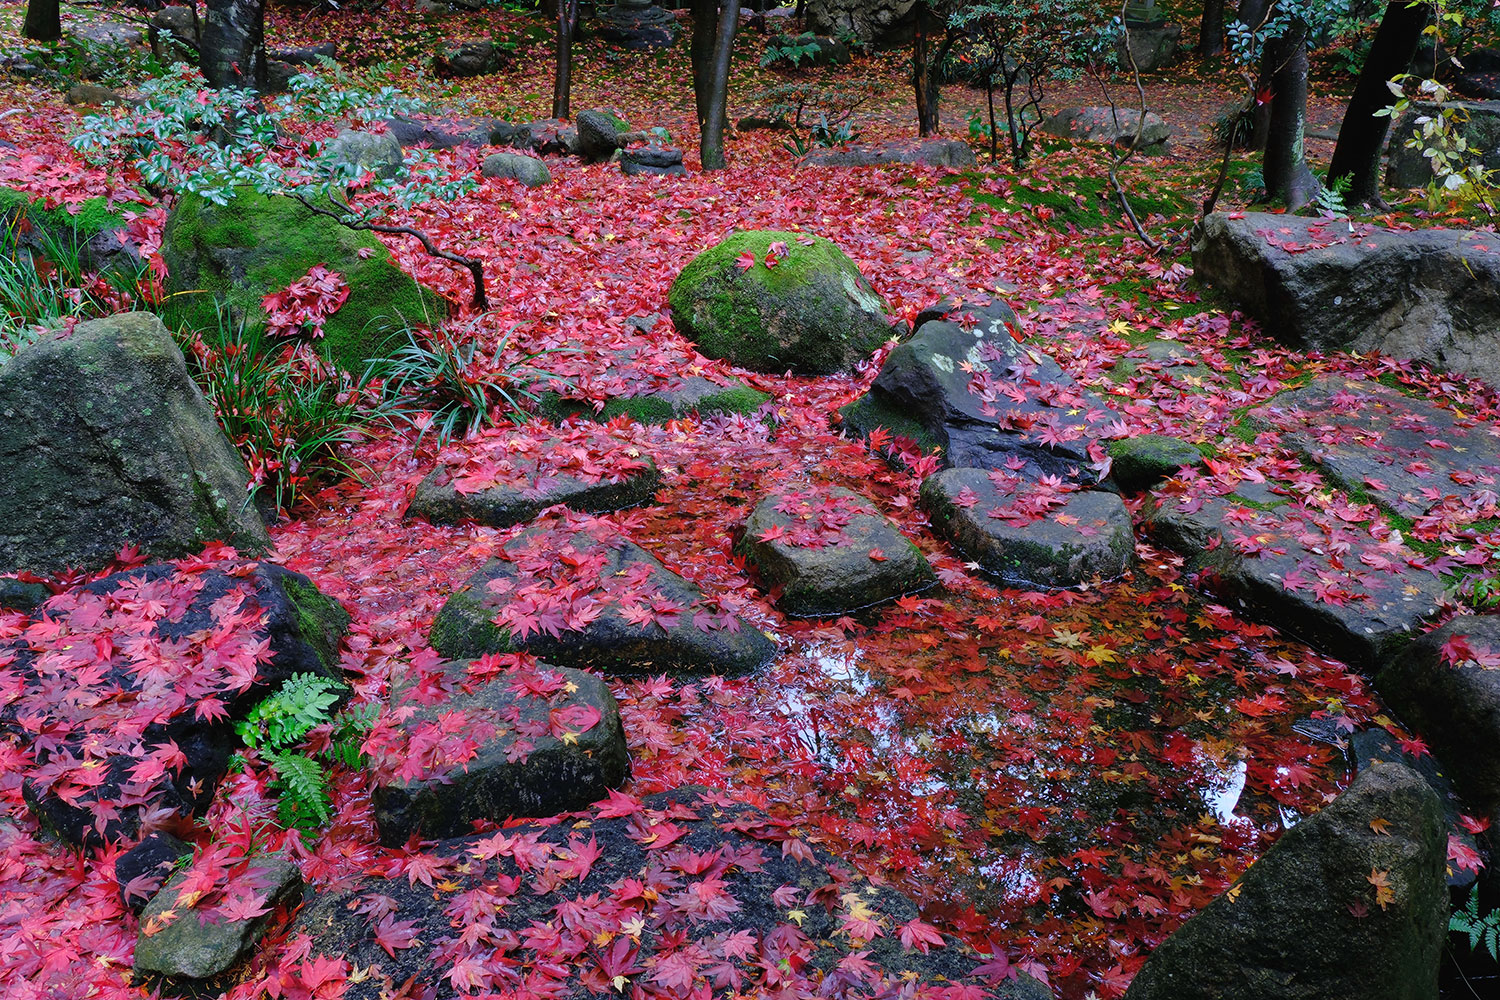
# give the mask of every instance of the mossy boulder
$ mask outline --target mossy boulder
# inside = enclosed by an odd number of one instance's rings
[[[76,247],[83,267],[94,272],[115,269],[128,270],[141,264],[135,248],[121,238],[127,224],[123,212],[128,208],[145,206],[111,205],[105,197],[90,198],[78,203],[73,212],[64,206],[49,208],[26,192],[0,187],[0,231],[14,234],[18,249],[47,255],[53,246],[67,248]]]
[[[350,289],[347,301],[325,321],[321,347],[327,357],[344,370],[362,374],[371,359],[387,355],[392,339],[405,325],[434,322],[447,312],[442,299],[421,287],[394,263],[388,250],[372,233],[357,231],[318,214],[293,199],[242,191],[225,206],[217,206],[195,195],[184,196],[167,219],[161,253],[168,269],[168,289],[175,294],[172,319],[196,325],[212,324],[217,301],[224,302],[250,325],[264,322],[263,296],[286,288],[319,263],[340,274]]]
[[[851,371],[894,334],[888,307],[853,263],[831,240],[797,233],[765,230],[738,232],[698,255],[685,267],[671,286],[669,297],[675,326],[705,354],[759,372],[821,375]],[[745,253],[754,261],[748,268],[740,266]],[[775,265],[767,267],[768,255]]]
[[[1111,477],[1121,489],[1132,492],[1148,488],[1163,479],[1173,476],[1183,467],[1193,467],[1201,464],[1203,457],[1198,448],[1190,443],[1170,436],[1147,434],[1111,442],[1107,449],[1112,462]]]
[[[79,324],[69,336],[47,339],[23,349],[0,370],[0,528],[0,571],[24,570],[46,575],[72,568],[95,569],[108,564],[125,544],[166,559],[190,554],[209,541],[227,541],[250,553],[270,547],[266,530],[248,496],[249,478],[244,462],[223,433],[209,404],[191,378],[180,350],[157,316],[137,311]]]
[[[605,422],[623,415],[643,424],[661,424],[696,413],[702,418],[717,414],[754,414],[771,396],[752,388],[737,380],[730,380],[722,385],[701,376],[686,376],[675,384],[629,396],[609,399],[599,411],[582,401],[551,393],[542,396],[541,408],[544,415],[559,420],[576,414]]]

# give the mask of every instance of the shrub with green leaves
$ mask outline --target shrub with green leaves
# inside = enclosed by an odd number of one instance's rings
[[[327,766],[361,767],[365,759],[360,747],[379,709],[375,704],[349,708],[335,715],[332,710],[348,691],[340,682],[314,674],[298,674],[286,680],[278,691],[257,704],[235,728],[248,747],[257,751],[273,772],[281,821],[284,826],[311,829],[331,822]],[[314,730],[324,726],[329,727],[327,747],[313,755],[297,749]]]

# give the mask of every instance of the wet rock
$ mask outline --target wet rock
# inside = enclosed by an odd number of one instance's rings
[[[527,187],[537,187],[549,183],[551,179],[550,171],[544,162],[538,158],[518,153],[498,152],[486,156],[482,164],[481,173],[485,178],[514,180]]]
[[[966,559],[978,563],[982,570],[1011,586],[1060,588],[1124,575],[1134,558],[1134,539],[1130,515],[1119,496],[1107,492],[1079,491],[1061,494],[1062,503],[1046,511],[1030,512],[1025,502],[1036,493],[1035,484],[1021,475],[954,467],[927,478],[921,486],[920,501],[930,514],[934,531],[951,540]]]
[[[1196,446],[1177,438],[1162,435],[1145,434],[1113,442],[1107,447],[1111,460],[1111,478],[1126,492],[1135,492],[1148,488],[1161,480],[1176,475],[1183,467],[1195,467],[1201,465],[1203,456]]]
[[[1303,543],[1326,535],[1325,529],[1288,504],[1268,511],[1247,506],[1230,497],[1188,498],[1159,497],[1142,512],[1147,531],[1160,543],[1186,556],[1191,569],[1207,571],[1207,581],[1253,620],[1270,624],[1362,670],[1376,670],[1415,632],[1444,609],[1446,588],[1435,575],[1408,570],[1403,555],[1416,556],[1401,547],[1384,545],[1367,534],[1351,531],[1340,536],[1348,551],[1333,555],[1331,546]]]
[[[945,985],[965,980],[977,960],[954,941],[925,953],[902,948],[898,929],[919,915],[915,904],[886,887],[874,885],[819,848],[798,843],[795,852],[782,847],[795,839],[783,822],[720,794],[690,787],[644,798],[628,815],[585,815],[589,825],[520,823],[493,835],[439,841],[429,853],[448,862],[444,875],[459,883],[453,894],[441,894],[406,877],[366,879],[322,893],[297,916],[297,928],[311,935],[313,953],[339,955],[370,974],[348,984],[343,1000],[378,1000],[389,986],[412,980],[417,991],[441,1000],[455,997],[443,943],[452,939],[450,907],[457,898],[496,899],[496,887],[514,885],[492,917],[496,934],[518,941],[514,957],[529,964],[547,954],[526,930],[549,924],[579,958],[557,966],[561,996],[579,997],[614,988],[591,940],[597,935],[625,942],[614,953],[644,970],[681,947],[671,943],[672,926],[681,926],[696,938],[745,931],[754,950],[747,958],[728,961],[750,983],[761,982],[757,959],[787,942],[807,941],[806,992],[814,995],[818,981],[834,984],[837,962],[858,951],[883,981],[866,983],[871,995],[896,994],[918,982]],[[400,918],[413,921],[414,946],[387,954],[373,938],[369,916],[357,908],[362,899],[391,899]],[[855,904],[883,933],[869,942],[857,941],[839,929]],[[1021,982],[986,994],[1006,1000],[1040,1000],[1050,991],[1023,976]],[[638,880],[644,894],[619,909],[596,906],[630,880]],[[593,897],[580,907],[600,923],[576,930],[556,917]],[[708,917],[703,907],[733,901],[732,911]],[[681,925],[684,911],[706,915]],[[580,856],[593,858],[577,875]]]
[[[866,498],[842,488],[821,489],[784,489],[762,500],[752,511],[738,549],[755,566],[763,583],[775,594],[778,607],[792,616],[838,616],[923,590],[935,584],[937,578],[920,550]]]
[[[619,159],[622,173],[628,176],[653,175],[678,176],[687,176],[688,172],[683,163],[683,152],[678,148],[644,147],[635,149],[625,149],[621,151]]]
[[[365,170],[383,179],[395,179],[404,170],[404,158],[401,144],[393,134],[343,129],[328,145],[329,162],[337,170],[347,171],[351,179],[357,179]]]
[[[97,569],[111,562],[122,547],[131,544],[154,556],[173,557],[194,553],[209,541],[229,541],[252,553],[270,546],[265,528],[248,498],[248,471],[191,376],[177,344],[156,315],[137,311],[82,323],[64,336],[45,339],[22,350],[0,369],[0,548],[0,571],[24,570],[46,574],[73,568]]]
[[[115,875],[120,888],[120,900],[133,913],[138,914],[165,883],[180,860],[192,855],[192,847],[170,833],[159,831],[147,836],[137,845],[119,855],[115,861]]]
[[[1390,659],[1376,676],[1376,687],[1384,701],[1403,723],[1422,737],[1466,799],[1485,816],[1500,810],[1500,615],[1461,616],[1419,637]]]
[[[1449,918],[1445,882],[1446,832],[1437,798],[1417,774],[1396,764],[1376,764],[1361,774],[1334,802],[1284,833],[1227,894],[1215,900],[1154,950],[1128,989],[1126,1000],[1327,1000],[1336,996],[1375,1000],[1427,1000],[1438,995],[1438,971]]]
[[[1040,126],[1043,131],[1049,134],[1081,141],[1102,143],[1114,146],[1128,146],[1140,136],[1137,152],[1152,155],[1164,152],[1171,130],[1160,116],[1153,112],[1146,112],[1143,127],[1139,109],[1100,107],[1096,106],[1068,108],[1044,119]]]
[[[660,475],[651,457],[638,455],[635,444],[604,431],[582,440],[554,436],[534,439],[516,434],[484,438],[498,446],[445,461],[420,483],[407,513],[439,524],[472,520],[495,527],[506,527],[532,520],[545,509],[559,503],[579,511],[595,513],[617,510],[649,502],[660,484]]]
[[[483,682],[464,682],[465,662],[450,666],[450,674],[461,686],[443,702],[420,710],[400,725],[413,747],[442,729],[439,718],[462,712],[465,735],[479,744],[461,759],[445,759],[430,752],[410,757],[410,776],[379,785],[373,791],[374,811],[382,842],[393,847],[404,843],[414,834],[427,838],[460,836],[470,831],[475,820],[504,821],[512,817],[542,818],[587,807],[624,782],[628,772],[628,756],[623,728],[615,699],[601,678],[581,671],[538,664],[514,668]]]
[[[1500,324],[1500,243],[1491,232],[1438,229],[1397,232],[1358,222],[1352,234],[1346,221],[1254,213],[1213,213],[1202,224],[1193,244],[1194,275],[1233,298],[1272,335],[1291,346],[1321,350],[1379,351],[1396,357],[1417,359],[1444,370],[1461,372],[1500,386],[1500,353],[1494,350],[1493,330]]]
[[[303,881],[296,867],[282,858],[268,856],[243,863],[231,876],[222,899],[194,906],[180,902],[178,890],[187,874],[179,875],[169,882],[141,913],[141,929],[133,956],[136,973],[155,973],[176,979],[209,980],[226,973],[248,956],[265,929],[276,906],[293,904],[301,895]],[[248,900],[258,901],[268,912],[257,917],[241,918],[222,912],[225,905]]]
[[[1114,414],[1105,402],[1081,387],[1047,355],[1014,339],[1018,321],[1008,306],[999,301],[986,304],[968,303],[955,320],[931,321],[890,352],[869,393],[840,410],[846,427],[865,436],[880,427],[895,436],[911,438],[925,453],[937,449],[944,466],[990,469],[1021,468],[1091,485],[1099,481],[1096,466],[1105,456],[1099,434]]]
[[[663,566],[654,556],[603,524],[575,531],[569,524],[554,522],[529,529],[506,546],[501,557],[490,561],[445,603],[432,625],[429,638],[433,648],[448,658],[463,659],[494,652],[526,651],[551,663],[612,673],[740,673],[761,667],[775,655],[775,646],[761,631],[731,615],[714,612],[697,586]],[[529,623],[532,593],[555,586],[560,563],[586,567],[573,599],[593,617],[554,625],[556,634],[532,625],[523,634],[522,623]]]
[[[874,145],[852,145],[847,148],[814,150],[801,160],[804,166],[855,167],[909,164],[962,170],[977,167],[977,161],[971,148],[965,141],[947,139],[925,139],[921,140],[893,140]]]
[[[30,615],[53,594],[51,589],[41,582],[30,582],[11,577],[2,577],[0,581],[0,610],[14,611]]]
[[[722,359],[754,371],[780,373],[789,369],[805,376],[850,371],[891,336],[890,310],[853,263],[831,240],[797,233],[763,230],[738,232],[701,253],[685,266],[671,286],[669,298],[675,326],[707,357]],[[746,254],[755,261],[749,268],[740,266]]]

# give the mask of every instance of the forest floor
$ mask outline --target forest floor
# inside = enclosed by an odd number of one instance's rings
[[[1114,583],[1046,594],[1002,589],[974,574],[930,529],[915,501],[919,480],[832,425],[828,414],[865,391],[884,354],[851,377],[738,376],[774,397],[761,419],[686,420],[628,431],[665,475],[655,505],[601,517],[777,640],[781,653],[767,669],[743,678],[610,678],[624,715],[636,796],[695,783],[723,789],[792,823],[799,835],[912,896],[938,928],[1044,973],[1061,998],[1118,997],[1152,946],[1224,889],[1294,820],[1321,807],[1352,775],[1341,747],[1305,734],[1318,718],[1343,727],[1394,726],[1361,676],[1292,639],[1243,620],[1192,585],[1179,558],[1140,541],[1136,571]],[[1021,172],[1002,162],[961,174],[920,167],[851,170],[800,168],[774,130],[732,135],[726,172],[698,172],[685,46],[662,54],[621,53],[588,42],[575,65],[574,108],[615,107],[637,127],[664,126],[686,150],[690,178],[624,178],[615,165],[552,160],[553,182],[536,190],[487,181],[475,194],[413,212],[414,222],[484,263],[495,309],[455,321],[490,348],[506,336],[517,355],[569,343],[637,349],[628,367],[600,346],[570,360],[567,375],[602,387],[669,377],[683,360],[684,342],[663,322],[643,333],[625,320],[660,312],[681,263],[737,227],[806,230],[833,238],[906,321],[945,294],[1000,291],[1015,307],[1028,337],[1118,408],[1130,431],[1174,434],[1212,451],[1212,475],[1242,482],[1311,476],[1302,500],[1360,531],[1387,527],[1384,514],[1318,480],[1291,451],[1241,432],[1246,409],[1324,372],[1381,380],[1484,418],[1500,420],[1500,400],[1480,385],[1376,357],[1310,355],[1285,349],[1192,282],[1183,240],[1216,168],[1205,124],[1238,94],[1233,74],[1197,64],[1146,78],[1148,103],[1182,136],[1169,156],[1129,164],[1124,174],[1151,232],[1172,248],[1155,254],[1128,230],[1107,195],[1104,149],[1048,142]],[[411,431],[387,432],[356,449],[364,475],[326,487],[273,529],[276,558],[343,602],[355,620],[342,657],[361,699],[384,703],[394,679],[435,665],[426,630],[445,599],[515,532],[479,526],[436,526],[402,517],[417,482],[433,468],[434,450]],[[128,968],[137,924],[118,904],[110,851],[84,856],[44,840],[19,795],[26,754],[7,746],[0,751],[0,969],[28,983],[14,997],[139,997]],[[781,616],[731,549],[747,507],[791,475],[873,496],[938,569],[943,589],[852,620],[804,621]],[[434,100],[468,101],[468,111],[521,120],[550,114],[551,60],[544,22],[508,12],[417,14],[393,2],[377,13],[315,13],[293,4],[275,6],[268,26],[273,45],[339,39],[341,49],[384,63],[372,72]],[[134,181],[86,166],[64,144],[80,114],[51,89],[7,79],[0,115],[0,182],[58,199],[136,196]],[[278,833],[317,885],[388,865],[401,851],[377,846],[361,774],[339,775],[333,826],[305,844]],[[875,82],[878,95],[855,113],[866,139],[913,136],[913,113],[898,54],[877,54],[835,75]],[[440,82],[423,69],[438,40],[482,34],[487,25],[521,40],[513,67],[489,78]],[[1484,574],[1500,540],[1491,520],[1405,528],[1426,555],[1483,552],[1463,571]],[[247,815],[267,815],[265,776],[239,775],[198,827],[199,839],[230,836]],[[403,241],[389,241],[405,268],[458,302],[467,279]],[[753,113],[759,92],[780,78],[757,69],[749,35],[730,116]],[[279,963],[303,960],[282,933],[235,994],[257,996]],[[965,138],[981,92],[945,89],[945,132]],[[1142,362],[1141,345],[1175,340],[1197,359],[1192,367]],[[1337,129],[1342,91],[1322,87],[1309,113],[1315,129]],[[1099,100],[1082,81],[1049,92],[1048,109]],[[158,205],[137,221],[144,247],[158,239],[165,211]],[[1245,201],[1243,160],[1232,171],[1225,207]],[[440,154],[456,174],[476,169],[472,152]],[[0,16],[12,28],[21,5],[5,0]]]

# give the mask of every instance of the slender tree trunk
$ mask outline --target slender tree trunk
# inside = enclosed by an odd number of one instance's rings
[[[556,66],[552,117],[558,119],[570,118],[572,44],[578,0],[557,0]]]
[[[1258,102],[1254,109],[1253,123],[1248,149],[1265,150],[1270,121],[1271,108],[1269,100],[1259,101],[1260,95],[1268,94],[1271,89],[1271,58],[1269,52],[1264,52],[1256,87]],[[1241,0],[1236,19],[1252,30],[1259,28],[1268,13],[1269,0]]]
[[[200,41],[200,69],[209,85],[214,88],[235,87],[263,89],[265,81],[264,21],[264,0],[206,0],[206,9]]]
[[[711,66],[712,76],[708,98],[706,103],[700,148],[700,156],[704,171],[725,169],[724,138],[727,109],[727,94],[733,48],[741,4],[739,0],[725,0],[721,8]]]
[[[1348,204],[1364,204],[1379,201],[1381,156],[1391,122],[1389,117],[1375,115],[1393,102],[1386,82],[1404,72],[1413,60],[1431,12],[1427,4],[1410,4],[1399,0],[1388,4],[1371,48],[1357,81],[1340,128],[1328,175],[1331,181],[1344,176],[1351,178],[1346,200]]]
[[[1293,22],[1283,37],[1268,42],[1266,49],[1272,68],[1271,86],[1275,95],[1272,101],[1263,171],[1268,196],[1273,199],[1281,199],[1291,211],[1303,207],[1316,197],[1318,182],[1305,161],[1305,134],[1308,67],[1305,23],[1298,20]]]
[[[1214,57],[1224,54],[1225,25],[1224,20],[1226,0],[1205,0],[1199,40],[1197,50],[1200,55],[1206,57]]]
[[[718,24],[718,3],[714,0],[692,0],[693,31],[690,46],[696,112],[700,133],[707,122],[707,105],[713,77],[713,55],[716,48]]]
[[[912,80],[918,117],[919,135],[926,137],[936,135],[940,128],[941,68],[951,43],[946,39],[937,45],[933,43],[933,29],[941,23],[925,0],[920,0],[915,9],[915,17],[912,66],[913,70]]]
[[[29,0],[26,9],[22,32],[23,37],[39,41],[54,41],[61,37],[60,10],[59,0]]]

